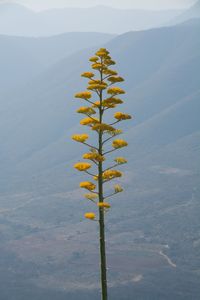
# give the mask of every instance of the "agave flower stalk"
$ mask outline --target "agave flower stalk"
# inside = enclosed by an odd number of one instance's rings
[[[118,97],[126,93],[123,89],[114,85],[124,81],[124,79],[118,75],[116,71],[111,69],[110,66],[115,65],[108,52],[105,48],[101,48],[96,52],[94,56],[90,58],[92,72],[84,72],[81,76],[89,80],[87,90],[76,94],[75,97],[86,102],[87,106],[82,106],[76,112],[85,116],[79,123],[83,126],[87,126],[92,132],[96,132],[96,145],[92,145],[88,141],[89,135],[86,133],[72,135],[72,139],[88,147],[90,151],[83,155],[83,159],[90,162],[77,162],[74,166],[78,171],[83,172],[88,176],[92,177],[90,181],[81,182],[79,186],[89,192],[84,196],[95,205],[98,213],[94,212],[87,212],[84,217],[90,220],[99,222],[100,265],[102,300],[108,300],[107,285],[106,253],[105,236],[105,213],[110,209],[111,205],[107,200],[116,194],[122,192],[123,188],[119,184],[115,184],[112,191],[105,195],[104,186],[108,182],[120,178],[123,174],[115,168],[128,162],[124,157],[115,157],[112,164],[106,167],[105,166],[106,161],[109,154],[129,145],[124,139],[115,138],[123,132],[115,126],[120,122],[131,119],[129,114],[121,112],[115,112],[113,116],[113,120],[110,124],[106,119],[106,111],[113,109],[124,102]]]

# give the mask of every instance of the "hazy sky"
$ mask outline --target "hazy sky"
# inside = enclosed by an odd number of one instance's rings
[[[6,0],[0,0],[0,2],[17,2],[38,10],[42,9],[46,9],[56,7],[85,7],[97,5],[107,5],[120,8],[127,8],[156,9],[160,9],[181,8],[185,8],[191,6],[196,0],[10,0],[12,1]]]

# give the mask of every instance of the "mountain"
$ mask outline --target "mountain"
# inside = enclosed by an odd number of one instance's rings
[[[126,80],[123,86],[127,91],[123,110],[132,113],[135,119],[123,127],[130,146],[122,153],[129,160],[122,183],[125,191],[113,200],[111,209],[106,220],[109,276],[111,300],[132,300],[132,295],[141,300],[166,299],[198,299],[200,294],[199,280],[200,260],[199,218],[200,208],[199,170],[200,128],[199,116],[200,76],[200,22],[196,20],[168,28],[161,28],[138,32],[130,32],[116,37],[105,44],[118,64],[116,68]],[[80,159],[83,149],[72,142],[71,135],[82,130],[78,124],[80,117],[74,112],[82,104],[72,95],[85,88],[85,81],[79,77],[83,71],[89,70],[88,58],[96,51],[95,47],[77,52],[58,61],[13,93],[12,89],[2,100],[3,104],[0,109],[0,162],[1,166],[0,185],[0,221],[1,229],[0,240],[1,258],[0,262],[1,292],[5,297],[1,300],[12,299],[57,299],[93,299],[98,297],[98,266],[97,255],[98,249],[97,226],[81,219],[85,211],[93,208],[92,204],[84,202],[77,185],[82,178],[72,168],[73,163]]]
[[[196,18],[200,18],[200,1],[198,0],[193,6],[175,18],[172,22],[172,24],[175,24],[184,22],[188,20]]]
[[[0,35],[0,50],[1,48],[0,64],[3,71],[3,76],[1,76],[0,87],[0,92],[5,91],[11,87],[15,88],[21,84],[24,84],[30,79],[37,75],[45,69],[51,66],[63,58],[77,51],[90,47],[100,45],[108,41],[114,37],[113,35],[97,33],[80,33],[68,33],[56,36],[39,38],[19,37]]]
[[[199,32],[199,23],[192,26],[186,25],[147,31],[135,33],[131,32],[118,37],[109,42],[107,46],[120,63],[118,66],[122,74],[126,74],[127,79],[126,84],[130,104],[127,104],[127,109],[136,116],[135,125],[146,121],[179,102],[181,100],[194,94],[199,88],[199,53],[200,43],[198,38]],[[17,163],[20,157],[23,157],[26,147],[23,148],[23,153],[20,154],[24,137],[28,144],[28,149],[34,152],[34,148],[38,143],[39,150],[41,146],[41,140],[45,144],[45,140],[49,141],[50,147],[54,145],[55,138],[58,131],[60,135],[65,129],[65,126],[73,127],[77,120],[70,117],[75,109],[75,102],[71,100],[74,92],[79,88],[79,74],[83,70],[88,68],[87,57],[93,52],[85,50],[60,61],[38,77],[26,87],[16,93],[14,101],[11,94],[6,101],[10,106],[13,100],[16,104],[12,105],[13,107],[9,112],[10,117],[5,118],[6,124],[8,120],[12,120],[12,116],[17,115],[21,120],[18,125],[14,126],[15,130],[13,138],[7,140],[11,145],[4,143],[2,150],[6,148],[5,152],[8,156],[8,149],[15,149],[15,153],[11,162],[12,169],[15,159]],[[4,128],[8,128],[12,129],[13,124],[9,124],[0,127]],[[18,144],[16,138],[19,140],[19,136],[16,132],[17,130],[23,140]],[[39,125],[46,133],[44,138],[41,129],[38,133]],[[59,97],[60,99],[60,107],[54,99]],[[32,128],[32,136],[29,135],[29,127]],[[33,111],[38,120],[36,125]],[[179,81],[176,83],[177,74],[179,74]],[[30,124],[22,128],[22,124]],[[149,55],[152,59],[149,65]],[[55,127],[55,117],[58,123]],[[45,145],[45,151],[49,150]],[[80,81],[82,87],[84,82]],[[20,112],[18,106],[22,107]],[[11,132],[7,136],[11,137]],[[70,105],[66,104],[69,100]],[[57,112],[57,118],[54,116]],[[49,126],[53,128],[48,130]]]
[[[55,9],[39,12],[35,12],[25,8],[23,6],[15,4],[0,4],[0,34],[27,36],[45,36],[61,34],[61,33],[78,31],[89,32],[94,31],[92,32],[120,33],[132,30],[139,30],[153,27],[157,27],[171,20],[181,13],[181,11],[162,11],[128,10],[123,10],[111,8],[112,7],[99,6],[88,8],[69,8]]]

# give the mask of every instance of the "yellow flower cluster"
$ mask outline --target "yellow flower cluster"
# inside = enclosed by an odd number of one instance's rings
[[[112,136],[116,136],[121,134],[124,132],[122,130],[118,129],[114,130],[116,131],[111,132]]]
[[[112,76],[108,78],[108,82],[109,81],[112,83],[122,82],[125,80],[121,77],[117,76]]]
[[[96,152],[89,152],[91,153],[86,153],[83,155],[83,159],[93,160],[99,162],[103,162],[105,159],[105,157]]]
[[[104,57],[102,58],[107,57],[108,57],[109,53],[109,51],[108,51],[104,48],[100,48],[95,54],[100,57]]]
[[[116,104],[110,103],[107,102],[107,103],[103,101],[102,104],[103,107],[108,108],[115,108],[116,106]]]
[[[123,102],[122,100],[118,98],[113,98],[115,97],[111,98],[113,97],[109,98],[108,98],[104,100],[103,100],[102,104],[103,106],[114,107],[119,104],[122,104]]]
[[[88,60],[92,62],[97,62],[99,58],[95,56],[92,57]]]
[[[90,163],[80,162],[82,163],[77,163],[74,165],[74,169],[75,168],[80,171],[85,171],[91,168],[92,165]]]
[[[115,193],[119,193],[123,191],[123,188],[119,185],[118,184],[114,186]]]
[[[117,149],[120,148],[128,146],[128,144],[125,140],[121,139],[116,139],[118,140],[114,140],[112,144],[113,148]]]
[[[92,93],[88,91],[83,91],[85,92],[82,92],[75,94],[75,98],[79,98],[87,100],[91,98],[92,97]]]
[[[83,125],[91,125],[95,124],[99,122],[99,120],[95,118],[93,118],[87,117],[89,118],[85,118],[80,121],[80,124]]]
[[[99,91],[106,89],[107,88],[107,84],[105,83],[100,83],[102,84],[98,83],[94,83],[90,84],[87,88],[89,90],[93,90],[91,91],[96,90],[101,90]]]
[[[81,188],[84,188],[91,191],[95,190],[96,187],[95,184],[94,184],[90,182],[81,182],[80,185]]]
[[[101,208],[106,208],[107,209],[111,207],[111,205],[109,203],[105,202],[101,202],[97,203],[97,206]]]
[[[106,67],[102,64],[100,63],[94,63],[93,65],[92,63],[92,68],[96,70],[102,70]]]
[[[118,87],[110,87],[107,91],[108,94],[114,95],[125,94],[125,91],[122,89]]]
[[[102,82],[102,84],[104,83],[100,80],[96,80],[98,79],[94,80],[94,78],[92,81],[91,79],[88,83],[89,85],[96,84],[101,84]]]
[[[96,194],[90,193],[92,194],[86,194],[84,195],[86,199],[88,199],[93,201],[99,196]]]
[[[107,57],[104,61],[104,64],[108,66],[113,65],[115,65],[116,64],[114,60],[108,58],[107,60]]]
[[[90,78],[94,77],[94,74],[91,72],[85,72],[80,75],[83,77],[92,79]]]
[[[122,173],[120,171],[116,170],[108,170],[104,172],[103,172],[102,176],[104,180],[109,180],[123,176],[122,175]]]
[[[110,125],[103,123],[99,124],[101,123],[97,124],[95,124],[92,128],[92,130],[101,131],[113,131],[116,129]]]
[[[96,113],[94,109],[90,107],[80,107],[77,111],[77,113],[88,114],[86,115],[91,115]]]
[[[122,120],[126,120],[131,119],[131,115],[122,113],[123,112],[116,112],[114,116],[114,118],[120,121]]]
[[[86,219],[95,220],[96,216],[95,213],[89,212],[90,213],[85,213],[85,215],[84,215]]]
[[[109,69],[105,69],[107,70],[103,70],[103,72],[105,75],[112,76],[116,76],[118,73],[116,71]]]
[[[72,136],[72,139],[78,142],[84,143],[89,137],[88,134],[76,134]]]
[[[123,164],[127,163],[127,160],[125,158],[121,157],[117,157],[116,159],[115,157],[115,162],[119,164]]]
[[[109,50],[108,52],[105,48],[101,48],[100,50],[96,52],[96,54],[101,60],[104,66],[108,66],[116,64],[115,63],[111,58],[109,54]]]

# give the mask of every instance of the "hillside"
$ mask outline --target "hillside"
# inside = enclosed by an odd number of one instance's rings
[[[81,31],[86,32],[102,32],[115,34],[117,33],[121,33],[132,30],[140,30],[153,27],[157,27],[171,20],[180,14],[182,12],[177,10],[163,11],[135,10],[122,10],[104,6],[96,6],[89,8],[77,8],[55,9],[39,12],[32,11],[20,5],[14,4],[0,4],[0,34],[27,36],[47,36],[69,32]],[[102,20],[102,15],[103,17],[103,23]]]
[[[199,51],[200,45],[198,37],[199,33],[199,24],[194,24],[194,26],[183,27],[166,28],[141,32],[142,33],[129,33],[116,38],[111,42],[107,46],[120,63],[118,66],[122,74],[126,74],[127,77],[126,86],[128,94],[127,109],[136,116],[135,124],[148,121],[148,119],[159,113],[198,91],[199,87],[198,73],[199,71]],[[14,164],[24,159],[25,154],[29,160],[33,154],[35,150],[40,151],[45,147],[45,151],[50,150],[58,139],[67,138],[61,135],[66,131],[66,127],[73,127],[76,123],[78,117],[72,118],[72,113],[77,105],[75,101],[71,101],[74,92],[79,89],[79,84],[83,85],[83,81],[78,81],[81,71],[88,68],[87,57],[93,52],[86,50],[63,60],[42,74],[25,88],[15,94],[15,98],[9,96],[7,101],[12,107],[5,118],[1,119],[2,128],[10,129],[9,134],[5,134],[6,138],[4,145],[1,151],[5,150],[6,156],[9,154],[8,149],[16,149],[11,161],[12,169]],[[12,131],[13,125],[10,121],[14,115],[18,116],[16,120],[15,130],[12,137]],[[24,139],[27,141],[27,150],[24,146],[22,152],[21,145]],[[175,80],[176,74],[180,74],[178,83]],[[139,53],[139,49],[148,49],[148,53],[145,51]],[[157,40],[156,48],[159,49],[159,57],[156,51],[155,44]],[[151,56],[151,64],[148,64],[148,57]],[[59,106],[55,99],[60,98]],[[29,135],[29,128],[31,128],[32,136]],[[36,124],[34,114],[38,116]],[[62,156],[59,155],[59,160],[62,161]],[[193,78],[194,71],[197,75]],[[20,124],[28,124],[25,127]],[[63,162],[67,159],[63,156]],[[48,148],[46,143],[48,143],[50,148]],[[13,100],[16,104],[12,105]],[[56,127],[55,120],[58,122]],[[19,143],[15,142],[17,138]],[[3,161],[5,161],[2,154]]]
[[[178,16],[173,20],[172,19],[172,24],[182,23],[183,22],[191,19],[200,18],[200,1],[198,0],[197,0],[195,4],[190,8]]]
[[[199,220],[200,207],[199,202],[199,150],[200,124],[198,115],[200,90],[199,82],[200,74],[200,22],[196,21],[170,27],[137,32],[130,32],[116,37],[105,44],[118,63],[116,67],[126,79],[124,86],[127,91],[126,103],[123,108],[134,115],[134,120],[127,125],[125,135],[129,142],[126,154],[129,161],[123,182],[125,192],[114,199],[107,223],[108,259],[112,300],[132,300],[132,294],[137,295],[140,300],[171,299],[186,300],[199,298],[200,293],[199,282],[199,251],[200,243]],[[3,258],[0,262],[1,289],[5,300],[14,298],[20,300],[20,288],[24,295],[24,299],[39,300],[44,298],[62,300],[64,296],[73,299],[92,299],[98,292],[97,282],[98,272],[96,226],[82,219],[83,212],[93,206],[84,202],[78,188],[78,183],[81,177],[72,168],[73,162],[78,160],[84,150],[74,145],[70,138],[71,134],[80,131],[79,118],[74,112],[81,103],[73,98],[74,93],[84,88],[84,80],[79,77],[81,72],[89,68],[87,60],[96,49],[92,48],[77,52],[57,62],[16,92],[8,94],[4,99],[4,109],[0,109],[0,137],[1,141],[0,156],[1,171],[0,180],[1,189],[0,198],[0,222],[1,228],[0,247]],[[13,280],[13,273],[17,278],[17,282]]]
[[[25,86],[28,80],[32,79],[46,69],[65,57],[73,53],[89,47],[101,45],[103,43],[105,43],[114,37],[113,35],[97,33],[68,33],[56,36],[39,38],[18,37],[12,36],[0,35],[0,46],[1,52],[0,61],[1,69],[4,70],[0,83],[0,92],[5,91],[11,87],[15,88],[23,84]]]

